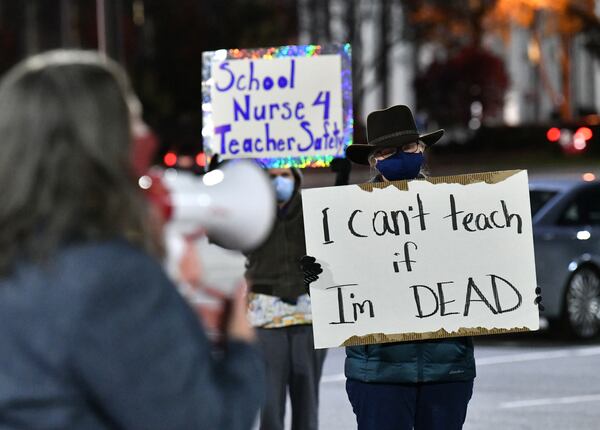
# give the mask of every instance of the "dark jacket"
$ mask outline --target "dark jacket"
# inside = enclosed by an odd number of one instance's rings
[[[364,382],[391,383],[443,382],[472,380],[476,375],[474,355],[472,339],[463,337],[426,341],[390,343],[350,347],[346,347],[345,374],[347,378]],[[384,179],[379,174],[370,182],[380,182]]]
[[[429,341],[391,343],[346,347],[345,374],[347,378],[364,382],[389,383],[446,382],[472,380],[475,376],[475,363],[473,353],[473,344],[471,338],[464,337]]]
[[[280,297],[286,300],[293,301],[299,296],[306,293],[303,274],[299,267],[300,258],[306,254],[301,194],[300,193],[301,177],[298,169],[293,169],[296,184],[293,196],[285,206],[279,209],[273,229],[266,241],[257,249],[247,255],[245,276],[253,292]]]
[[[142,252],[120,240],[65,248],[44,268],[20,263],[11,276],[0,281],[0,429],[72,429],[83,430],[128,429],[160,430],[171,429],[250,429],[262,401],[265,384],[264,367],[260,356],[251,344],[230,342],[221,360],[214,360],[207,339],[197,317],[165,276],[159,264]]]

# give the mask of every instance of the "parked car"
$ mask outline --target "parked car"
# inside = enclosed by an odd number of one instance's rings
[[[571,334],[579,338],[588,339],[600,335],[600,181],[591,182],[560,180],[531,180],[530,185],[530,194],[532,213],[537,280],[542,289],[543,301],[545,308],[544,316],[548,318],[551,324],[559,322],[569,330]]]

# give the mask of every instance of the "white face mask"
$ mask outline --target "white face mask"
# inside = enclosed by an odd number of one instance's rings
[[[275,176],[272,180],[275,190],[278,203],[284,203],[288,201],[292,196],[294,189],[295,184],[293,179],[280,176]]]

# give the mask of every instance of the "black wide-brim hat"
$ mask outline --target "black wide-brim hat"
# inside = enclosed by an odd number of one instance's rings
[[[346,157],[355,163],[369,165],[368,158],[370,154],[379,149],[394,147],[401,147],[406,144],[414,142],[421,141],[427,146],[431,146],[441,138],[444,133],[443,129],[421,135],[419,133],[411,111],[409,107],[404,105],[396,105],[383,110],[377,110],[370,113],[367,118],[367,144],[353,144],[347,147],[346,152]]]

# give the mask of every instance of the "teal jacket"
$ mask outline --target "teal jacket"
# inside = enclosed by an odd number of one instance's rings
[[[347,378],[370,383],[406,383],[468,381],[474,379],[476,373],[472,339],[468,337],[436,340],[378,344],[348,347],[346,349],[345,374]]]

